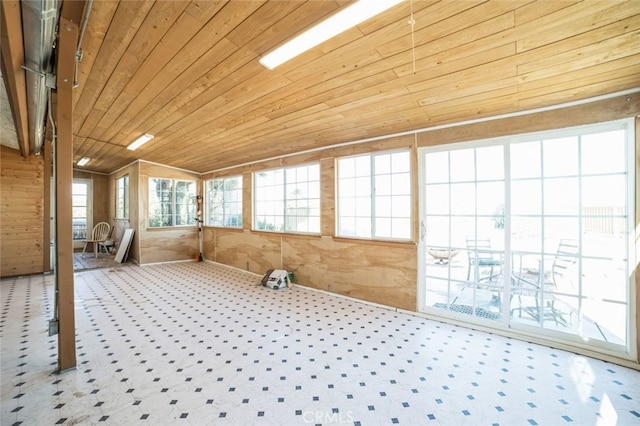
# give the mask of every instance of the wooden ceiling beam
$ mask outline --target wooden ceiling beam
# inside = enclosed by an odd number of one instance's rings
[[[25,71],[22,67],[24,63],[24,54],[22,29],[21,8],[19,0],[2,0],[1,5],[0,40],[2,59],[2,71],[6,86],[21,154],[25,158],[30,155],[28,132],[26,80]]]

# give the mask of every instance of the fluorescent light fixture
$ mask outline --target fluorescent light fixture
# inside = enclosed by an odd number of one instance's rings
[[[144,134],[137,139],[126,148],[130,150],[135,150],[141,146],[142,145],[148,142],[154,138],[154,135],[148,134]]]
[[[285,62],[337,35],[404,1],[402,0],[359,0],[290,40],[264,56],[259,61],[262,65],[271,70]]]
[[[84,157],[80,159],[77,164],[79,166],[85,166],[90,160],[90,158],[88,157]]]

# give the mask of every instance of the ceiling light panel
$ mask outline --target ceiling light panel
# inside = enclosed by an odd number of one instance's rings
[[[270,70],[335,36],[363,22],[400,3],[405,0],[359,0],[323,21],[319,23],[290,40],[269,53],[259,60],[261,64]]]
[[[130,150],[135,150],[144,144],[148,142],[154,138],[154,135],[148,134],[144,134],[137,139],[126,148]]]

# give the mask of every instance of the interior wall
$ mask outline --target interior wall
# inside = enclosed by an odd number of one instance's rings
[[[44,241],[44,224],[49,215],[45,210],[44,195],[45,188],[44,169],[44,162],[43,157],[37,156],[22,157],[19,151],[1,145],[0,179],[0,277],[7,277],[40,273],[44,272],[44,245],[49,243]]]
[[[161,178],[187,180],[194,180],[199,186],[200,178],[199,174],[151,163],[141,161],[137,164],[139,168],[139,179],[136,186],[138,190],[137,199],[138,208],[137,227],[139,256],[138,262],[142,264],[177,261],[195,260],[199,252],[198,241],[198,230],[195,223],[191,226],[148,228],[147,224],[148,218],[148,210],[149,178]]]
[[[417,236],[406,242],[385,242],[357,239],[348,239],[335,237],[335,161],[338,157],[407,148],[414,151],[415,139],[414,135],[405,135],[372,142],[324,150],[227,170],[202,176],[205,181],[215,177],[243,175],[243,230],[205,227],[204,232],[204,258],[260,274],[264,274],[269,269],[284,269],[294,273],[295,282],[311,287],[390,306],[414,311],[416,307],[417,251]],[[259,170],[303,164],[318,161],[320,168],[322,198],[321,203],[321,235],[307,235],[252,231],[252,173]],[[414,199],[418,189],[414,183]]]

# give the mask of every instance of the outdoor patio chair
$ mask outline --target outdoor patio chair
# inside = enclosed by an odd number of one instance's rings
[[[470,238],[466,238],[466,245],[468,256],[468,267],[467,280],[469,282],[472,268],[475,270],[474,276],[477,281],[490,281],[496,279],[501,274],[503,262],[502,254],[491,250],[491,241],[487,238],[480,239]],[[481,278],[477,277],[481,267],[485,268],[489,268],[489,272],[487,276]]]
[[[511,315],[517,310],[520,318],[524,312],[538,322],[544,319],[554,321],[556,325],[567,327],[571,325],[573,312],[568,305],[562,304],[555,293],[561,290],[566,280],[570,280],[570,274],[578,260],[578,243],[574,240],[563,239],[559,243],[549,274],[550,280],[547,280],[544,271],[512,273],[512,283],[511,300],[516,294],[519,302],[519,307],[511,309]],[[523,305],[523,296],[529,296],[524,301],[533,299],[533,305]],[[540,300],[543,295],[547,296],[544,301]]]

